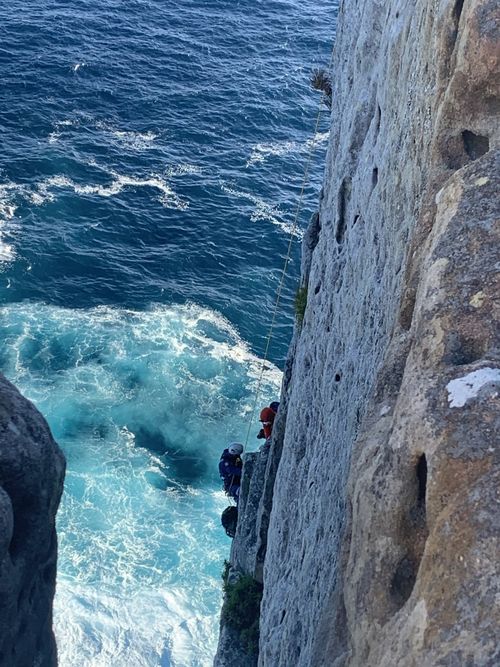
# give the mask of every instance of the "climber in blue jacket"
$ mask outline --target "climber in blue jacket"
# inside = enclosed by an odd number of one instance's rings
[[[224,488],[226,494],[238,502],[242,470],[242,462],[241,455],[243,452],[243,445],[239,443],[231,443],[222,453],[219,463],[219,471],[220,475],[223,480]]]

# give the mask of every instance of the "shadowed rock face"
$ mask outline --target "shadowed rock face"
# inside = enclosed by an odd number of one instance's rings
[[[350,0],[341,4],[333,65],[332,130],[318,218],[314,217],[304,241],[302,285],[308,285],[308,301],[302,326],[295,333],[282,397],[287,419],[268,454],[262,496],[249,499],[257,514],[246,511],[233,545],[232,563],[264,581],[259,662],[260,667],[495,665],[500,663],[494,635],[500,619],[492,600],[498,595],[498,468],[500,372],[499,240],[500,83],[498,33],[500,10],[493,0],[426,0],[422,2]],[[253,478],[263,462],[250,465],[249,495],[260,486]]]
[[[51,667],[57,664],[56,644],[52,629],[52,605],[55,589],[57,550],[57,540],[55,528],[55,517],[62,491],[65,466],[64,457],[51,435],[45,420],[30,402],[23,398],[12,384],[0,375],[0,667]]]

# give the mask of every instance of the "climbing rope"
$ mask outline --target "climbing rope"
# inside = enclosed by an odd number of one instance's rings
[[[275,303],[267,338],[253,405],[249,420],[248,428],[244,445],[244,451],[246,451],[261,389],[264,373],[268,359],[268,355],[273,334],[274,327],[289,263],[290,262],[294,236],[295,236],[303,201],[305,189],[308,183],[310,166],[317,142],[317,136],[322,110],[322,106],[326,98],[325,92],[322,92],[317,114],[313,136],[306,159],[301,189],[290,232],[290,236],[285,260],[276,294]],[[329,72],[331,70],[333,51],[330,59]]]

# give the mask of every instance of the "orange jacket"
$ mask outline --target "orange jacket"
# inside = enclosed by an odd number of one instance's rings
[[[267,407],[261,410],[260,417],[260,421],[262,422],[264,434],[266,439],[270,437],[272,432],[273,425],[276,414],[271,408]]]

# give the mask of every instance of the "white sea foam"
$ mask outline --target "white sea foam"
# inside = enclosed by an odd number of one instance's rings
[[[117,143],[125,148],[137,151],[141,151],[150,149],[154,147],[154,143],[159,135],[152,131],[143,131],[145,132],[127,130],[118,128],[111,123],[86,116],[82,118],[66,119],[54,122],[53,130],[48,136],[49,143],[56,143],[69,128],[80,127],[85,127],[98,130],[107,136],[110,141]],[[85,65],[85,63],[81,63],[74,66],[76,71]]]
[[[116,130],[112,132],[113,136],[117,138],[120,142],[129,148],[140,151],[148,149],[153,147],[153,143],[158,136],[156,133],[150,131],[148,132],[137,132]]]
[[[56,200],[57,190],[70,189],[80,195],[96,195],[102,197],[111,197],[119,194],[127,187],[146,187],[159,191],[158,199],[164,207],[180,210],[185,210],[190,206],[188,202],[180,198],[160,175],[153,174],[145,178],[130,177],[107,169],[108,174],[114,178],[108,185],[94,184],[80,184],[65,175],[56,175],[48,178],[38,184],[35,190],[30,193],[29,198],[34,205],[41,205]]]
[[[118,128],[113,124],[107,121],[98,120],[91,123],[94,127],[102,132],[106,135],[113,141],[117,142],[121,145],[128,149],[139,151],[147,150],[155,147],[154,141],[160,136],[156,132],[150,131],[135,131]]]
[[[17,229],[17,225],[13,222],[17,208],[15,203],[15,199],[22,191],[22,187],[17,184],[12,182],[0,184],[0,267],[11,262],[15,257],[15,248],[8,240]]]
[[[183,163],[178,165],[172,166],[166,169],[164,173],[168,177],[173,177],[187,175],[199,175],[202,173],[202,169],[200,166],[194,165],[187,163]]]
[[[12,244],[5,242],[2,236],[2,231],[0,226],[0,265],[11,262],[15,257],[15,250]],[[10,288],[10,282],[9,285]]]
[[[64,120],[56,121],[53,125],[53,131],[49,133],[48,138],[48,142],[52,144],[56,143],[63,137],[64,133],[68,131],[68,128],[75,127],[79,125],[79,121],[72,119],[62,119]]]
[[[257,163],[264,163],[269,157],[276,156],[281,156],[289,154],[309,152],[313,148],[318,145],[323,144],[328,140],[329,132],[321,132],[316,134],[313,138],[301,143],[295,141],[291,141],[267,143],[257,143],[252,148],[251,154],[246,164],[246,168]]]
[[[197,614],[191,601],[193,597],[188,589],[168,589],[163,587],[138,590],[132,595],[110,593],[66,580],[60,576],[58,583],[55,616],[54,620],[58,642],[59,667],[125,667],[129,665],[177,667],[207,667],[212,664],[216,635],[216,630],[211,614]]]
[[[236,198],[248,200],[254,204],[254,208],[249,219],[253,222],[261,220],[269,221],[274,225],[278,227],[287,234],[291,234],[300,239],[303,235],[302,230],[283,220],[284,214],[278,207],[267,203],[261,198],[247,192],[237,190],[221,182],[221,187],[222,191]]]

